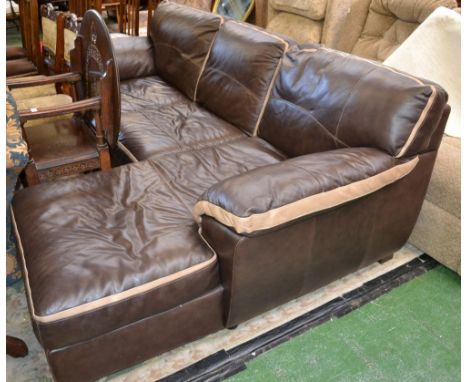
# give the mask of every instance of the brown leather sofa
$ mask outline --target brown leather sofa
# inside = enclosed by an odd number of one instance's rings
[[[374,262],[388,258],[406,242],[420,211],[449,110],[445,91],[437,85],[371,62],[324,48],[303,48],[256,27],[171,3],[162,3],[155,14],[150,38],[138,37],[114,40],[121,80],[121,117],[120,146],[135,163],[96,173],[28,188],[15,195],[13,213],[33,327],[44,349],[56,381],[90,381],[226,327],[231,327]]]

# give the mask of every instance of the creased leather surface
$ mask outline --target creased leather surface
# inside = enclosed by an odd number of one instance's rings
[[[212,43],[222,21],[221,17],[204,11],[170,2],[164,2],[159,4],[152,21],[150,34],[154,45],[156,73],[178,89],[188,97],[193,100],[195,96],[196,85]]]
[[[218,183],[205,192],[201,199],[221,207],[225,210],[239,217],[246,217],[256,214],[262,213],[311,196],[331,190],[365,179],[391,168],[395,163],[395,159],[387,154],[377,150],[368,148],[353,148],[349,149],[341,149],[303,156],[286,160],[280,163],[262,167]],[[242,189],[242,193],[237,192]]]
[[[170,86],[158,77],[147,77],[139,79],[124,81],[121,85],[122,111],[119,140],[128,148],[137,159],[142,160],[162,153],[182,151],[204,146],[210,146],[220,142],[245,135],[238,129],[191,101],[181,93]]]
[[[286,48],[286,43],[275,37],[253,27],[236,21],[226,21],[220,28],[213,45],[208,61],[200,79],[197,96],[197,101],[207,109],[251,135],[254,133],[259,118],[272,81],[281,58]]]
[[[435,99],[408,153],[410,155],[425,149],[441,115],[447,99],[445,90],[425,80],[423,85],[403,74],[397,73],[379,64],[325,48],[308,50],[292,50],[285,55],[280,73],[260,127],[259,135],[290,156],[294,156],[345,147],[374,147],[396,156],[406,143],[432,95],[432,85],[436,90]]]
[[[130,36],[126,35],[116,38],[112,38],[112,42],[119,71],[120,81],[132,78],[136,78],[155,75],[154,53],[152,41],[147,37]]]
[[[197,227],[191,212],[198,197],[208,188],[222,179],[265,165],[277,162],[285,158],[267,143],[259,139],[243,137],[233,141],[186,152],[162,155],[153,161],[143,161],[107,171],[25,189],[17,194],[14,201],[14,210],[23,245],[34,307],[37,315],[47,315],[115,294],[185,269],[208,260],[214,255],[197,234]],[[151,314],[166,310],[208,291],[219,283],[216,261],[213,265],[144,294],[71,318],[50,324],[38,324],[44,345],[56,347],[94,336]]]
[[[415,223],[423,201],[435,158],[437,152],[430,152],[421,155],[416,168],[404,178],[366,197],[296,222],[276,230],[267,231],[263,234],[250,237],[240,235],[211,218],[204,215],[201,226],[203,235],[218,254],[221,278],[225,292],[225,312],[228,327],[241,323],[257,315],[327,284],[376,261],[390,255],[404,245]]]

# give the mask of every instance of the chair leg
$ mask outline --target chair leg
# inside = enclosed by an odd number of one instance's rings
[[[28,353],[28,349],[26,344],[25,343],[25,342],[18,338],[6,335],[6,349],[7,355],[9,355],[15,358],[21,357],[25,357]]]
[[[39,176],[35,165],[33,161],[30,161],[25,168],[25,173],[27,185],[30,186],[36,185],[40,183]]]
[[[386,262],[391,260],[394,256],[393,253],[383,258],[378,261],[381,265],[382,264]]]
[[[104,145],[97,145],[98,153],[99,151],[99,156],[100,166],[101,170],[107,170],[111,169],[112,165],[111,166],[111,161],[109,149],[107,144],[102,144]]]

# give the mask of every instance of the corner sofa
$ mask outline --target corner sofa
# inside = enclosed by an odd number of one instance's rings
[[[123,368],[226,327],[230,328],[268,310],[377,261],[387,259],[406,242],[418,217],[449,110],[446,93],[440,86],[374,63],[324,48],[306,48],[247,24],[164,1],[158,8],[151,26],[151,37],[122,38],[113,40],[121,81],[121,117],[119,146],[134,162],[114,169],[24,189],[14,197],[13,215],[33,327],[43,347],[56,381],[89,381]]]

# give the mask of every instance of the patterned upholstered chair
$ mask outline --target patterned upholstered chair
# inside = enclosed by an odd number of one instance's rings
[[[15,243],[12,237],[10,209],[10,205],[18,180],[18,176],[28,162],[28,152],[26,143],[22,137],[20,121],[16,103],[10,92],[6,91],[6,96],[6,230],[6,251],[7,261],[6,265],[7,275],[7,285],[11,285],[22,277],[16,257],[16,252]]]

